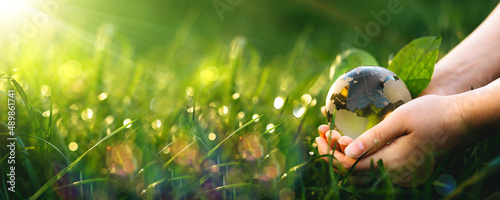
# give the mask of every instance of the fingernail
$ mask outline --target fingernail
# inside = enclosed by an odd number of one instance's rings
[[[320,133],[325,133],[330,129],[329,126],[325,125],[321,125],[318,127],[318,131],[322,132]]]
[[[340,144],[345,145],[347,145],[353,141],[354,140],[347,136],[341,136],[338,140]]]
[[[340,140],[337,140],[338,143],[344,146],[348,144],[344,142],[339,139]]]
[[[365,148],[362,142],[358,140],[359,141],[355,141],[348,145],[345,150],[346,156],[352,158],[358,158],[365,150]]]

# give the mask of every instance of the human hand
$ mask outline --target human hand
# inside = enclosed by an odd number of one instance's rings
[[[370,170],[370,162],[377,168],[377,161],[381,159],[387,172],[391,175],[391,181],[404,186],[417,185],[425,181],[432,172],[435,153],[451,149],[462,140],[468,129],[462,118],[461,109],[454,96],[444,96],[428,95],[413,100],[401,106],[379,123],[354,140],[342,139],[336,131],[332,133],[330,143],[327,142],[327,133],[324,138],[321,132],[327,130],[322,124],[319,129],[321,137],[316,139],[319,154],[333,154],[336,158],[333,164],[337,168],[341,165],[346,168],[351,168],[356,160],[360,159],[355,168],[356,172]],[[332,150],[333,141],[339,141],[339,148]],[[364,158],[359,157],[368,150]]]

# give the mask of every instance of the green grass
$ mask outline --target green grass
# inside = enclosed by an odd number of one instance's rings
[[[391,183],[384,169],[375,169],[368,174],[371,179],[367,185],[354,185],[320,158],[329,155],[319,155],[314,144],[318,126],[328,120],[319,112],[331,83],[329,79],[330,67],[340,50],[339,42],[352,42],[354,26],[363,26],[373,18],[368,11],[385,9],[387,2],[383,1],[354,6],[341,2],[323,2],[321,6],[336,10],[336,18],[310,1],[280,1],[282,8],[267,2],[244,1],[231,12],[226,12],[224,21],[220,21],[210,1],[198,3],[165,1],[139,4],[132,1],[112,2],[74,0],[62,6],[58,18],[63,25],[43,28],[39,35],[13,48],[2,34],[0,42],[0,73],[4,78],[0,79],[0,137],[3,142],[7,134],[6,91],[14,88],[17,92],[16,101],[18,144],[16,151],[16,194],[8,192],[5,180],[8,166],[5,160],[8,150],[2,142],[0,149],[2,181],[0,185],[0,199],[40,198],[45,199],[270,199],[293,197],[301,199],[388,199],[485,198],[498,191],[500,139],[499,134],[444,156],[426,182],[414,188],[405,188]],[[403,2],[407,14],[395,16],[389,25],[364,48],[382,65],[387,66],[387,60],[411,40],[427,35],[441,35],[440,58],[477,26],[498,1],[478,5],[473,1],[465,1],[460,5],[442,1],[438,6],[429,0],[422,3]],[[457,191],[448,197],[440,196],[435,190],[436,178],[443,174],[450,174],[457,182]],[[273,105],[277,97],[283,98],[283,106],[278,109]],[[75,151],[69,150],[72,142],[78,145]],[[471,5],[478,6],[480,11],[470,11]],[[135,119],[130,127],[123,125]]]

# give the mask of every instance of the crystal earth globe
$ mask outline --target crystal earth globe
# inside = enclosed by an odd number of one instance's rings
[[[329,123],[331,122],[334,115],[335,115],[333,128],[341,134],[355,139],[364,132],[384,119],[389,114],[398,107],[411,100],[411,95],[404,82],[395,74],[386,68],[375,66],[362,66],[353,69],[345,73],[336,80],[331,87],[328,93],[326,101],[326,112]]]

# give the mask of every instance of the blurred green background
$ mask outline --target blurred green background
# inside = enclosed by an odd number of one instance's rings
[[[384,67],[396,52],[412,40],[423,36],[440,35],[442,40],[439,57],[443,56],[475,29],[500,1],[354,1],[297,0],[279,1],[219,0],[214,1],[40,0],[13,1],[2,0],[0,12],[0,76],[14,78],[22,87],[33,108],[17,91],[17,130],[19,142],[17,152],[17,194],[10,194],[6,189],[7,164],[5,158],[1,162],[2,178],[0,197],[18,199],[30,197],[59,172],[108,134],[135,119],[133,124],[97,146],[66,174],[44,191],[41,198],[82,199],[182,199],[205,198],[209,199],[340,198],[441,198],[434,188],[436,177],[442,174],[452,174],[459,185],[473,178],[475,187],[463,187],[462,197],[486,197],[499,190],[491,181],[498,177],[498,171],[481,171],[488,162],[497,156],[499,148],[489,143],[500,140],[494,138],[448,156],[425,184],[416,188],[404,188],[379,180],[368,186],[338,185],[343,179],[323,162],[312,162],[301,165],[318,155],[314,142],[317,126],[327,122],[319,111],[332,81],[327,78],[336,55],[348,46],[365,50],[373,55]],[[7,133],[6,90],[14,88],[8,79],[0,79],[0,133]],[[386,25],[380,23],[372,13],[387,12],[394,4],[402,12],[390,14]],[[367,30],[375,32],[360,46],[358,29],[365,33],[367,24],[380,27]],[[1,144],[1,157],[7,155],[8,149]]]

